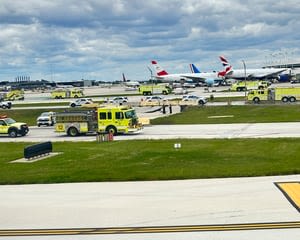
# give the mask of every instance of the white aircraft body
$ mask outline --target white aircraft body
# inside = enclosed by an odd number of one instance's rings
[[[154,76],[156,80],[159,80],[165,82],[177,82],[188,81],[189,79],[182,76],[184,74],[170,74],[159,65],[156,61],[152,60],[151,62],[155,70],[156,74],[155,76]]]
[[[217,86],[223,84],[221,83],[225,83],[225,79],[224,76],[225,76],[227,72],[231,70],[231,66],[226,68],[222,71],[203,72],[201,72],[194,64],[190,64],[190,66],[192,74],[185,75],[185,77],[187,77],[192,79],[195,81],[199,81],[199,80],[205,83],[206,83],[207,86]]]
[[[272,77],[278,78],[278,75],[283,72],[287,70],[287,68],[258,68],[252,69],[248,68],[242,69],[235,69],[231,68],[231,71],[228,71],[225,75],[226,78],[237,79],[241,80],[245,79],[245,77],[248,79],[261,79],[265,78]],[[225,68],[229,66],[231,67],[229,63],[225,57],[221,56],[219,57],[222,63]],[[246,75],[245,73],[246,70]]]
[[[123,82],[126,87],[133,88],[137,88],[141,85],[140,84],[138,81],[135,81],[127,80],[124,73],[122,74],[123,78]]]
[[[189,81],[202,82],[206,83],[209,85],[216,80],[223,80],[223,78],[227,72],[232,68],[230,67],[227,68],[222,71],[216,72],[200,72],[193,64],[189,65],[191,66],[192,73],[191,73],[170,74],[160,66],[156,61],[152,60],[152,64],[155,68],[156,74],[155,78],[158,80],[169,82],[180,82],[184,81],[191,82]]]

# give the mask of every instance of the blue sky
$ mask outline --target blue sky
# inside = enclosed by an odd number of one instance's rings
[[[259,67],[271,62],[279,63],[289,60],[300,60],[300,30],[300,0],[226,0],[213,0],[209,1],[197,0],[154,0],[150,1],[130,0],[87,0],[83,1],[75,0],[0,0],[0,80],[12,80],[19,76],[30,76],[32,80],[43,79],[58,81],[89,79],[112,81],[121,79],[123,71],[128,79],[143,80],[151,78],[148,68],[151,60],[156,60],[170,73],[189,72],[188,63],[194,63],[203,71],[220,70],[222,67],[218,59],[219,55],[225,55],[235,68],[242,68],[242,59],[246,62],[247,67]]]

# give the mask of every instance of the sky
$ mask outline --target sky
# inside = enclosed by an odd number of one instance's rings
[[[300,0],[194,0],[153,0],[149,1],[133,0],[17,0],[0,0],[0,81],[7,80],[13,81],[17,76],[29,76],[31,80],[67,81],[85,79],[104,81],[113,81],[122,79],[123,72],[128,80],[148,80],[151,76],[149,69],[151,60],[156,60],[168,73],[185,73],[190,71],[189,64],[194,63],[202,71],[222,70],[222,66],[217,56],[224,55],[235,68],[243,68],[242,61],[244,61],[247,68],[260,67],[266,64],[300,60],[300,27]]]

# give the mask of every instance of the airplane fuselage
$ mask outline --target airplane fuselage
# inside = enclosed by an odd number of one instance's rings
[[[261,68],[255,69],[247,69],[247,67],[244,71],[244,69],[234,69],[226,75],[226,78],[238,79],[249,78],[255,78],[259,79],[268,77],[272,76],[276,77],[282,72],[286,70],[287,69],[281,69],[277,68],[271,69],[265,69]]]

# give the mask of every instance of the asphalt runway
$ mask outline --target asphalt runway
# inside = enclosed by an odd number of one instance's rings
[[[289,123],[258,123],[236,124],[205,124],[183,125],[157,125],[145,126],[141,133],[138,134],[114,136],[114,140],[152,139],[173,139],[188,138],[193,139],[198,138],[207,139],[222,138],[220,139],[243,138],[268,138],[291,137],[300,137],[300,124],[297,122],[291,122]],[[1,136],[0,142],[34,142],[51,141],[55,142],[60,141],[92,141],[96,140],[96,135],[70,137],[65,134],[61,134],[55,133],[53,127],[30,127],[29,134],[23,137],[11,138],[7,136]]]

